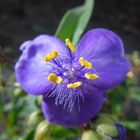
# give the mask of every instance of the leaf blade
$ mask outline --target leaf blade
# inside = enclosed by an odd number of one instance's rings
[[[64,38],[69,38],[74,44],[75,46],[81,36],[91,16],[93,8],[94,2],[94,0],[86,0],[84,5],[82,6],[77,7],[72,9],[67,12],[66,13],[63,17],[57,30],[55,34],[55,36],[59,38],[64,41],[66,39]]]

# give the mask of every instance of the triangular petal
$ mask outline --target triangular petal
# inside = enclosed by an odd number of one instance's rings
[[[98,79],[91,81],[92,84],[99,88],[106,89],[113,88],[120,84],[125,78],[128,71],[130,71],[131,67],[129,61],[125,58],[124,54],[124,50],[122,41],[120,37],[115,33],[109,30],[105,29],[93,29],[85,34],[78,45],[77,48],[75,56],[75,61],[76,61],[81,57],[82,57],[92,63],[93,68],[92,69],[87,71],[89,73],[95,73],[100,76],[99,77]]]

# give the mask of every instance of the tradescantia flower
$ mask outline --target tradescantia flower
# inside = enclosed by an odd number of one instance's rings
[[[54,37],[46,35],[41,35],[37,37],[33,40],[27,41],[21,45],[20,50],[22,51],[22,55],[16,65],[15,70],[17,80],[20,84],[23,89],[28,93],[34,95],[43,95],[43,99],[42,108],[45,118],[55,124],[59,124],[68,127],[79,125],[87,122],[98,115],[102,107],[104,100],[104,94],[107,89],[114,88],[123,81],[127,73],[130,69],[130,65],[128,61],[124,56],[124,52],[122,40],[118,36],[118,35],[109,30],[105,29],[93,29],[86,33],[80,41],[76,48],[70,41],[69,39],[66,39],[66,44]]]

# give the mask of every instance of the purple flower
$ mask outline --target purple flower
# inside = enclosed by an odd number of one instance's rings
[[[54,37],[46,35],[41,35],[37,37],[31,41],[27,41],[21,45],[20,50],[22,50],[22,54],[19,60],[16,65],[15,70],[17,80],[20,84],[23,89],[28,93],[34,95],[43,95],[43,100],[42,107],[45,118],[55,124],[58,124],[69,127],[73,126],[80,125],[87,122],[98,115],[102,107],[104,100],[104,95],[106,90],[115,87],[123,81],[127,73],[130,69],[130,65],[128,60],[124,56],[124,52],[122,40],[114,33],[106,29],[95,29],[91,30],[83,36],[76,49],[69,39],[66,39],[66,45],[58,39]]]
[[[115,124],[119,132],[119,136],[117,137],[112,138],[112,140],[125,140],[126,138],[126,134],[127,136],[126,131],[126,130],[124,126],[118,123]]]

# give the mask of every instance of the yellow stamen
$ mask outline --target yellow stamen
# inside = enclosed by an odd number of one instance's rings
[[[92,68],[92,64],[88,61],[86,60],[82,57],[80,57],[79,61],[81,65],[86,67],[87,69],[91,69]]]
[[[44,56],[44,60],[48,62],[52,60],[53,59],[58,57],[58,52],[56,51],[54,51]]]
[[[52,73],[50,75],[49,73],[48,80],[57,84],[61,84],[63,79],[59,76],[55,75],[57,74]]]
[[[82,85],[82,82],[73,82],[75,83],[68,84],[67,87],[68,88],[76,88]]]
[[[96,74],[91,74],[85,73],[85,77],[90,80],[95,80],[99,78],[100,77]]]
[[[65,39],[65,42],[66,44],[72,52],[75,52],[75,47],[69,39],[67,39],[69,38]]]

